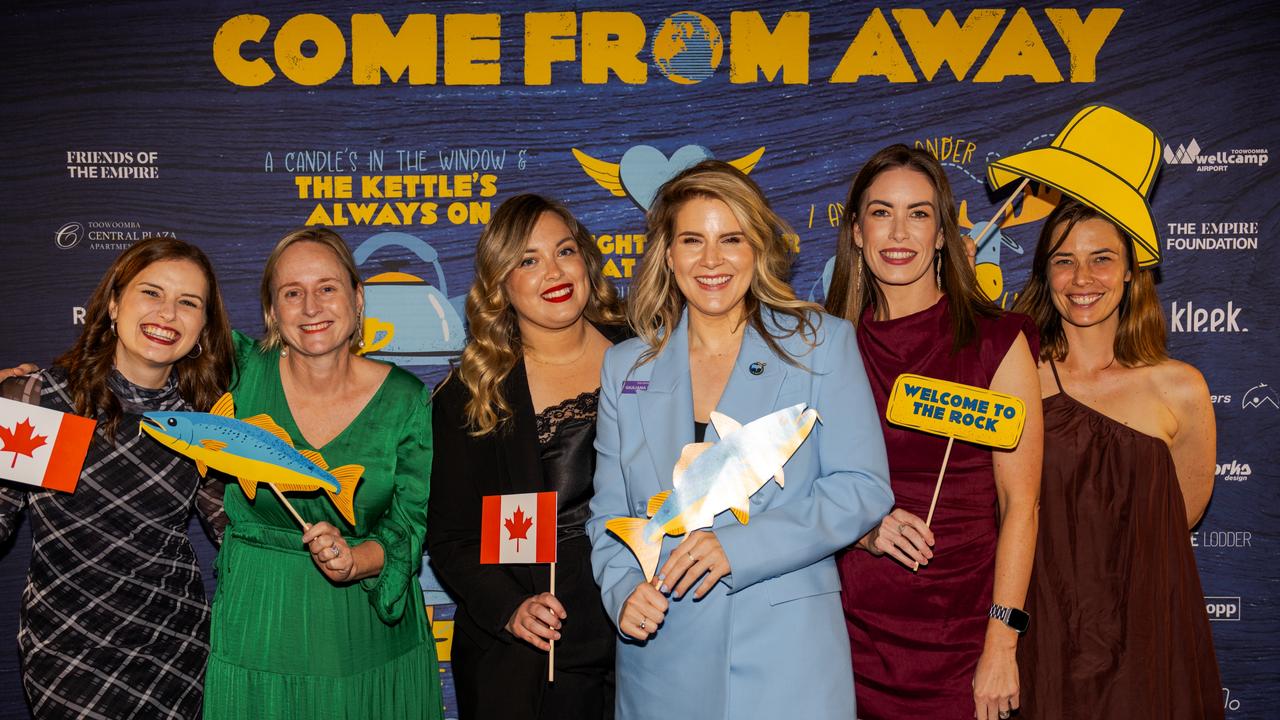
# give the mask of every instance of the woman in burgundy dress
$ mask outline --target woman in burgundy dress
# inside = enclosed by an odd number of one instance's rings
[[[856,323],[858,342],[881,416],[896,507],[881,523],[839,558],[846,623],[851,640],[858,714],[863,719],[917,717],[935,720],[1006,718],[1019,704],[1016,644],[1026,618],[1022,611],[1034,553],[1042,442],[1039,383],[1034,358],[1036,332],[1028,317],[1000,312],[979,291],[958,230],[954,197],[941,166],[926,152],[895,144],[875,154],[857,175],[850,190],[827,310]],[[948,440],[884,423],[885,403],[895,379],[906,372],[993,389],[1025,399],[1028,417],[1020,445],[1007,453],[957,441],[952,450],[931,527],[925,521]]]
[[[1040,375],[1044,398],[1045,452],[1041,531],[1027,603],[1036,623],[1019,648],[1025,716],[1037,718],[1113,718],[1177,720],[1223,717],[1220,682],[1200,582],[1187,534],[1209,503],[1214,474],[1215,422],[1207,385],[1196,368],[1167,357],[1163,319],[1150,270],[1140,270],[1125,234],[1096,210],[1069,198],[1046,220],[1034,258],[1031,278],[1017,303],[1041,328]]]

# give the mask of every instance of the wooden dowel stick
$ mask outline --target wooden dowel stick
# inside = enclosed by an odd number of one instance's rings
[[[264,483],[270,488],[303,530],[309,529],[309,525],[303,519],[283,494],[273,483]]]
[[[1025,178],[996,212],[977,238],[975,240],[975,247],[980,249],[990,231],[1002,222],[1004,214],[1015,200],[1021,195],[1023,191],[1030,182],[1030,178]]]
[[[551,638],[550,643],[548,666],[548,682],[554,682],[554,668],[555,646],[555,640]],[[550,594],[554,596],[556,593],[556,562],[550,563]]]
[[[949,457],[954,441],[954,437],[950,437],[944,455],[944,459],[936,483],[934,492],[926,521],[926,526],[930,526],[933,515],[935,510]]]

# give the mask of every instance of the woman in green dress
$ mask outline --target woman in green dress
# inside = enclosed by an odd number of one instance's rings
[[[359,463],[365,470],[354,495],[356,524],[347,524],[323,492],[292,493],[287,497],[307,525],[305,532],[273,493],[260,489],[251,501],[236,483],[228,483],[224,502],[229,522],[217,562],[218,584],[214,600],[204,711],[208,719],[322,718],[434,719],[442,716],[435,649],[417,576],[422,557],[432,451],[429,392],[416,377],[396,367],[359,357],[363,295],[354,261],[342,238],[327,229],[307,228],[283,237],[267,261],[260,293],[268,335],[261,343],[236,334],[237,375],[232,387],[238,418],[265,413],[289,434],[296,448],[318,451],[330,467]]]

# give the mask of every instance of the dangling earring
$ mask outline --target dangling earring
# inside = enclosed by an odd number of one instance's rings
[[[189,359],[194,359],[199,357],[202,353],[202,346],[198,341],[194,347],[194,354],[190,354],[186,357]]]
[[[365,347],[365,342],[363,338],[364,317],[363,312],[363,308],[358,312],[357,319],[357,326],[355,332],[359,336],[358,347],[362,349]]]
[[[855,249],[857,257],[855,276],[855,284],[854,288],[856,297],[860,294],[863,277],[863,258],[862,249],[855,245]]]
[[[116,323],[115,319],[112,319],[110,325],[110,329],[113,336],[117,334],[116,327]]]
[[[941,277],[942,261],[942,255],[939,253],[935,253],[935,273],[936,283],[939,290],[942,290],[942,281]]]
[[[279,354],[281,358],[286,358],[288,355],[288,347],[286,346],[281,348]]]

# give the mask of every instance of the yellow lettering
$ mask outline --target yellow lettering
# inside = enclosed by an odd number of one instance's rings
[[[926,11],[922,9],[894,9],[892,13],[926,81],[931,81],[944,62],[949,66],[956,80],[962,80],[992,36],[1004,14],[1004,9],[981,9],[972,11],[965,20],[963,26],[959,25],[950,10],[945,10],[934,25],[930,22]]]
[[[284,75],[299,85],[319,86],[336,76],[346,59],[346,41],[339,27],[326,17],[315,14],[300,14],[287,21],[277,33],[274,44],[276,64]],[[309,57],[302,53],[302,44],[308,41],[314,42],[316,53]]]
[[[266,17],[260,15],[242,14],[228,20],[218,29],[213,42],[213,59],[220,73],[229,81],[237,85],[250,87],[263,85],[274,77],[275,73],[264,59],[258,58],[251,61],[245,60],[240,51],[244,43],[249,42],[257,43],[261,41],[269,27],[270,23]]]
[[[524,81],[526,85],[550,85],[552,78],[552,63],[576,60],[576,49],[574,40],[577,30],[576,15],[572,12],[525,13],[525,40]]]
[[[992,49],[986,61],[973,78],[973,82],[1000,82],[1010,75],[1028,75],[1036,82],[1062,82],[1063,78],[1032,20],[1025,8],[1019,8]]]
[[[323,203],[316,205],[304,224],[308,226],[315,225],[324,225],[329,226],[334,225],[325,208]]]
[[[353,85],[380,85],[384,69],[391,84],[399,82],[407,70],[409,85],[435,84],[437,80],[437,39],[436,16],[429,14],[409,14],[397,33],[393,34],[380,14],[354,14],[351,19]]]
[[[445,85],[498,85],[501,79],[500,54],[500,14],[446,14],[444,22]]]
[[[768,29],[759,11],[731,13],[730,83],[757,83],[758,72],[762,73],[766,82],[773,82],[781,69],[784,84],[807,84],[809,80],[809,12],[785,12],[772,31]]]
[[[917,79],[881,10],[877,7],[870,15],[845,53],[830,79],[831,83],[853,83],[865,76],[883,76],[890,82],[916,82]]]
[[[1123,12],[1121,8],[1098,8],[1090,11],[1088,17],[1082,21],[1076,9],[1045,9],[1046,14],[1065,44],[1070,54],[1070,81],[1074,83],[1079,82],[1094,82],[1096,78],[1096,57],[1102,46],[1117,23]]]
[[[364,225],[369,223],[377,206],[377,203],[346,203],[353,221],[358,225]]]
[[[607,277],[615,279],[620,279],[622,275],[615,260],[611,258],[607,259],[601,272]]]
[[[374,221],[374,225],[383,225],[385,224],[398,225],[399,221],[394,208],[391,204],[382,204]]]
[[[582,20],[582,83],[587,84],[603,84],[607,82],[610,70],[625,84],[643,84],[647,82],[648,65],[638,57],[646,42],[646,30],[640,17],[630,12],[584,12]]]

